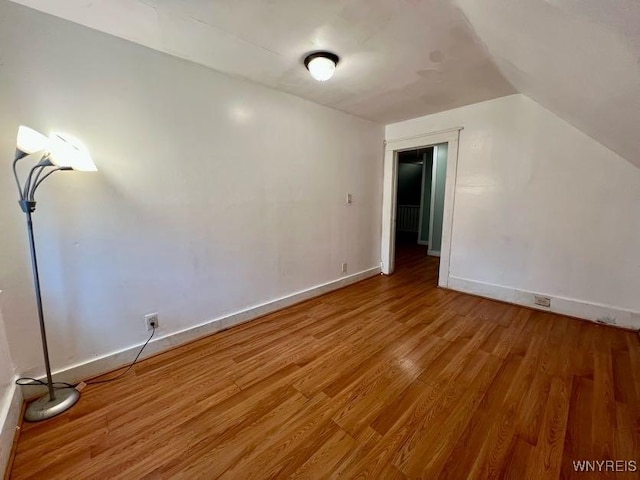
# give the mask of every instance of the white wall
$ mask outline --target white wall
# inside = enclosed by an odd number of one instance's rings
[[[461,126],[455,193],[449,285],[454,288],[530,305],[533,293],[543,293],[552,297],[552,310],[594,320],[607,317],[606,321],[629,327],[640,328],[640,301],[640,215],[640,169],[587,136],[525,96],[515,95],[386,126],[386,138],[390,140]]]
[[[15,374],[13,362],[11,358],[5,331],[5,325],[2,313],[0,309],[0,413],[3,412],[8,402],[6,401],[10,395],[15,379]],[[2,291],[0,291],[0,300],[2,300]],[[0,425],[2,418],[0,415]]]
[[[3,296],[0,290],[0,475],[3,475],[9,460],[21,406],[21,398],[16,390],[14,365],[10,356],[8,343],[6,338],[4,322],[1,309]]]
[[[90,148],[100,172],[96,173],[63,172],[54,175],[39,189],[34,217],[52,362],[57,370],[142,343],[147,336],[142,315],[158,311],[162,335],[168,335],[259,304],[341,278],[341,262],[348,262],[349,274],[379,266],[383,127],[264,87],[216,73],[212,70],[13,4],[0,0],[0,150],[7,160],[0,181],[1,268],[0,287],[5,290],[5,320],[12,355],[20,374],[39,374],[43,371],[25,228],[8,162],[13,153],[16,129],[21,122],[46,133],[59,128],[80,137]],[[353,194],[353,206],[345,206],[345,194]]]

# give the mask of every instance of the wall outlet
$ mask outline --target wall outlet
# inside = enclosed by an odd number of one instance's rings
[[[540,306],[549,308],[551,305],[551,298],[549,297],[544,296],[534,295],[534,304]]]
[[[595,321],[598,323],[609,325],[616,325],[616,321],[615,317],[611,317],[611,316],[606,315],[602,317],[600,317]]]
[[[155,327],[156,329],[160,327],[159,326],[158,313],[152,313],[145,315],[145,325],[147,330],[150,331]]]
[[[347,273],[347,263],[342,263],[341,268],[342,273]]]
[[[349,205],[353,204],[353,200],[352,193],[351,195],[350,193],[346,195],[346,204]]]

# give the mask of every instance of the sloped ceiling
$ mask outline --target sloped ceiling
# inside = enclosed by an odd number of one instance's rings
[[[636,0],[478,0],[454,0],[482,39],[499,69],[514,87],[623,157],[640,167],[640,2]]]
[[[524,93],[620,155],[640,166],[640,1],[634,0],[218,0],[13,0],[18,3],[233,75],[246,78],[376,122],[390,123],[519,92]],[[333,80],[322,84],[311,79],[301,64],[306,52],[324,48],[338,53],[342,58]]]
[[[493,65],[485,49],[457,8],[447,0],[81,0],[15,0],[15,2],[230,74],[246,78],[346,112],[382,123],[388,123],[511,94],[514,90]],[[338,54],[341,60],[333,80],[322,84],[311,79],[302,62],[307,53],[326,48]]]

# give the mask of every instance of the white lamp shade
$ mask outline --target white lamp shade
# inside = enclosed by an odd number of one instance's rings
[[[336,65],[334,61],[328,58],[324,57],[317,57],[312,59],[308,62],[307,67],[311,75],[315,80],[322,81],[326,81],[330,79],[333,75],[335,71]]]
[[[74,170],[83,171],[98,171],[86,147],[78,139],[67,134],[55,132],[51,134],[49,138],[48,150],[50,155],[49,158],[53,164],[59,167],[69,167]]]
[[[21,125],[18,130],[16,145],[17,149],[27,154],[31,154],[43,150],[47,149],[48,140],[46,136],[28,127]]]

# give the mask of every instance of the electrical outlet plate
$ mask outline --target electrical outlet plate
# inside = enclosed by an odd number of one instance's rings
[[[346,195],[346,204],[349,205],[353,204],[353,200],[352,193],[351,195],[350,193]]]
[[[145,325],[147,330],[149,331],[153,330],[153,327],[158,328],[159,328],[159,326],[158,313],[151,313],[146,315],[145,316]]]
[[[347,263],[345,262],[346,263],[342,263],[341,269],[342,273],[347,273]]]
[[[534,295],[534,304],[540,306],[549,308],[551,305],[551,298],[546,296]]]
[[[608,315],[604,315],[606,316],[599,317],[596,321],[598,323],[609,325],[616,325],[616,318]]]

